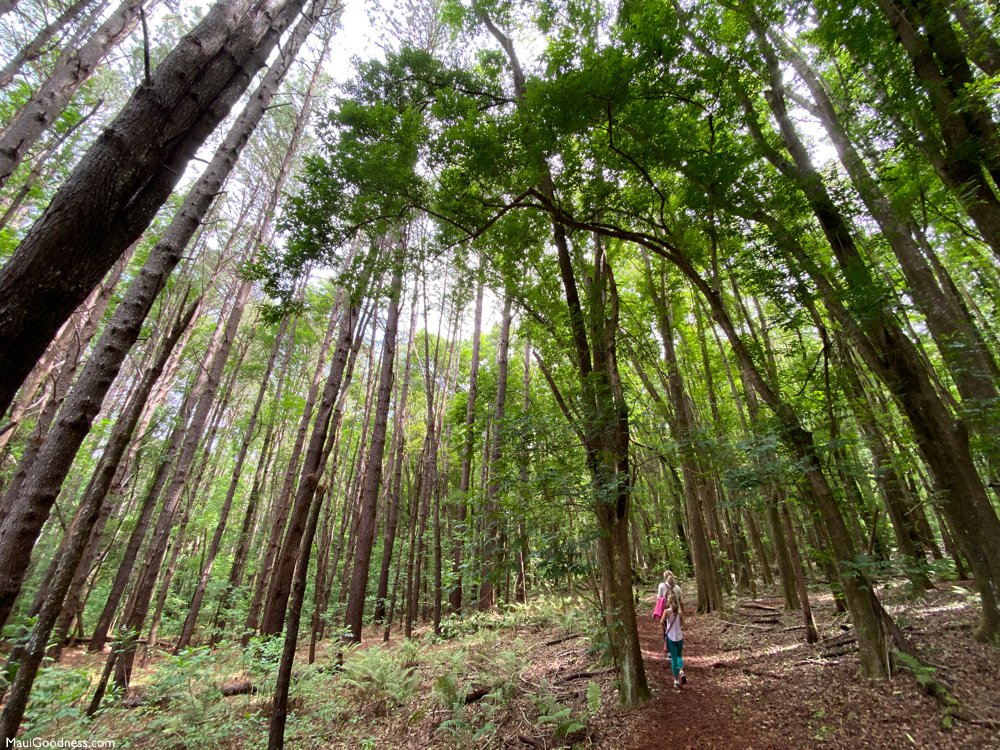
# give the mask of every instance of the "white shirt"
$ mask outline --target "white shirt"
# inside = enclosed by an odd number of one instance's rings
[[[683,633],[681,625],[681,620],[680,613],[668,609],[665,614],[666,622],[666,637],[674,642],[683,641]]]
[[[664,598],[667,593],[667,586],[665,582],[660,582],[658,586],[658,590],[657,595],[658,598]]]

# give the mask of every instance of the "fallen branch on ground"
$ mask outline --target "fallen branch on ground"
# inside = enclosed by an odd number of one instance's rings
[[[846,655],[847,654],[857,651],[858,647],[855,642],[851,642],[833,650],[825,651],[820,654],[821,658],[828,659]]]
[[[576,633],[572,634],[553,639],[551,640],[545,641],[543,645],[548,646],[556,645],[563,642],[573,639],[578,638],[583,636],[583,633]]]
[[[843,633],[820,640],[817,645],[819,645],[825,648],[830,648],[850,643],[856,642],[856,636],[853,632]]]
[[[613,667],[608,667],[602,669],[590,671],[578,671],[556,680],[555,684],[560,684],[574,680],[588,678],[602,675],[613,671]]]

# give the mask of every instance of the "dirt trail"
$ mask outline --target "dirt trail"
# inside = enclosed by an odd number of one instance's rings
[[[637,711],[640,718],[639,731],[629,746],[638,750],[663,747],[668,737],[671,748],[696,748],[700,750],[743,750],[747,748],[766,748],[774,746],[754,731],[753,722],[738,715],[743,693],[752,689],[752,680],[747,676],[735,677],[731,671],[716,669],[710,666],[726,656],[713,627],[709,618],[686,616],[684,659],[687,684],[680,689],[674,689],[669,657],[664,653],[661,627],[644,609],[640,615],[639,627],[647,678],[653,693],[653,699]]]
[[[924,665],[959,700],[958,721],[945,715],[941,704],[926,695],[906,670],[887,682],[860,679],[856,654],[851,652],[846,617],[835,614],[829,593],[817,593],[812,603],[822,641],[808,646],[802,636],[800,613],[782,611],[780,599],[742,600],[722,614],[688,618],[684,650],[687,685],[675,690],[659,624],[650,619],[651,600],[640,607],[639,631],[653,700],[627,714],[616,749],[645,750],[666,746],[712,750],[781,750],[813,747],[834,750],[945,748],[949,750],[1000,750],[1000,705],[995,686],[1000,683],[1000,663],[996,651],[971,639],[978,615],[962,587],[944,583],[916,602],[906,599],[904,591],[882,592],[882,598],[904,628]]]

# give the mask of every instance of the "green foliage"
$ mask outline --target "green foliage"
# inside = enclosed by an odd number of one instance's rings
[[[937,668],[923,663],[914,655],[899,651],[894,651],[893,656],[898,665],[912,673],[919,687],[928,695],[935,698],[938,702],[942,709],[941,728],[946,730],[953,727],[961,707],[959,701],[947,686],[937,678]]]
[[[537,727],[551,730],[554,737],[564,740],[586,728],[586,719],[575,714],[571,707],[563,706],[549,690],[547,684],[542,684],[540,692],[530,695],[538,713],[535,723]]]
[[[365,648],[346,649],[341,680],[359,711],[385,717],[394,709],[406,705],[417,693],[419,682],[413,667],[405,667],[396,653],[378,645]]]
[[[57,665],[41,668],[35,680],[25,715],[26,737],[43,737],[49,734],[53,727],[69,724],[74,725],[82,721],[87,704],[86,699],[93,680],[89,670],[81,668],[69,668]]]

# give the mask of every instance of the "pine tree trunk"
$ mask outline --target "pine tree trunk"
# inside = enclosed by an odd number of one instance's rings
[[[154,362],[144,374],[127,409],[117,420],[97,469],[93,473],[72,525],[67,531],[66,542],[46,597],[18,666],[18,670],[0,721],[0,733],[9,741],[16,736],[34,680],[44,655],[53,628],[62,609],[67,592],[77,575],[77,569],[100,516],[109,488],[137,424],[146,399],[163,370],[178,340],[193,318],[197,306],[195,302],[175,323],[165,337]]]
[[[270,532],[253,597],[250,603],[244,631],[250,632],[257,629],[260,612],[271,577],[287,521],[300,459],[319,393],[329,349],[332,344],[343,298],[339,295],[330,316],[318,357],[316,366],[307,395],[286,469],[282,486],[271,512]]]
[[[289,520],[287,533],[275,565],[261,627],[261,634],[274,635],[280,632],[285,621],[286,610],[296,563],[320,476],[323,472],[329,452],[326,448],[329,434],[335,435],[340,424],[331,425],[331,418],[342,387],[346,387],[349,377],[345,378],[352,355],[355,330],[360,314],[360,306],[352,299],[347,302],[342,314],[335,348],[329,374],[324,387],[301,471],[301,478]],[[366,281],[362,279],[357,282],[363,287]],[[360,288],[353,293],[360,294]]]
[[[416,306],[417,296],[414,288],[406,355],[404,363],[403,383],[394,410],[393,443],[392,453],[393,459],[393,471],[388,509],[385,522],[383,552],[377,590],[374,617],[375,623],[381,623],[386,615],[386,598],[388,594],[388,583],[401,505],[402,485],[402,473],[405,445],[405,420],[411,376],[411,361],[417,323]],[[396,583],[398,583],[399,565],[397,565]],[[400,546],[400,557],[403,550]]]
[[[456,534],[453,545],[453,571],[456,581],[449,597],[450,607],[454,613],[460,614],[462,610],[463,596],[462,568],[468,506],[472,461],[475,438],[475,410],[478,386],[484,287],[481,279],[477,285],[471,358],[465,422],[459,490],[460,496],[457,507]]]
[[[247,0],[216,3],[201,21],[158,66],[150,81],[140,86],[112,124],[82,158],[0,273],[0,358],[6,364],[0,376],[0,412],[5,411],[13,395],[59,327],[132,242],[139,237],[183,175],[184,168],[268,58],[278,38],[298,14],[306,0],[262,0],[247,13]]]
[[[361,489],[359,521],[350,589],[344,625],[351,630],[351,639],[355,642],[360,642],[372,551],[375,533],[376,509],[381,480],[395,363],[395,354],[403,273],[401,252],[397,251],[389,294],[390,298],[382,347],[382,356],[371,440],[366,468]]]
[[[490,452],[491,475],[486,494],[486,503],[484,511],[485,535],[481,564],[481,580],[478,607],[480,612],[491,610],[496,604],[495,598],[497,539],[500,508],[500,465],[503,455],[504,422],[508,375],[510,331],[512,319],[511,294],[505,294],[497,358],[497,395],[494,403],[492,444]]]

